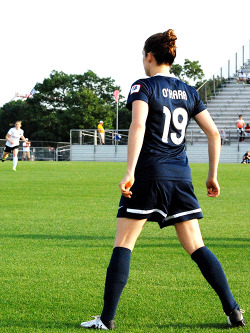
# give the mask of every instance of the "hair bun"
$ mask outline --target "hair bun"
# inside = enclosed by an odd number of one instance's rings
[[[166,39],[164,40],[169,42],[177,40],[177,38],[173,29],[170,29],[168,30],[163,33],[163,38]]]
[[[147,55],[150,51],[154,56],[158,65],[163,64],[167,64],[171,66],[176,56],[176,42],[177,38],[173,29],[172,29],[167,30],[167,31],[155,34],[151,36],[145,41],[144,48],[145,55]]]

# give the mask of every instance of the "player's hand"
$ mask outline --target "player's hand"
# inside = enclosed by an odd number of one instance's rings
[[[119,187],[123,196],[130,198],[131,198],[132,192],[130,190],[134,182],[134,177],[130,175],[126,174],[122,180],[121,181],[119,185]]]
[[[207,195],[210,197],[216,197],[220,195],[220,187],[218,183],[217,179],[210,179],[208,178],[206,182],[207,191]]]

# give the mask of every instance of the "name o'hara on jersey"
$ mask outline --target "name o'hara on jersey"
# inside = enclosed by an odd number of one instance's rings
[[[187,95],[185,91],[181,90],[172,90],[167,88],[163,88],[162,91],[163,97],[167,98],[167,97],[171,99],[180,99],[187,100]]]

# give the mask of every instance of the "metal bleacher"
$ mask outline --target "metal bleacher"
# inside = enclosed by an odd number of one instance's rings
[[[237,134],[236,121],[241,114],[246,123],[250,123],[250,84],[244,84],[240,81],[237,85],[237,80],[238,72],[232,77],[230,77],[218,92],[208,101],[206,106],[219,129],[224,129],[228,138],[230,136],[231,142],[238,142]],[[187,132],[187,136],[191,133],[196,142],[206,142],[206,137],[202,133],[195,121],[192,121],[189,126]],[[246,74],[250,73],[250,60],[246,60],[248,61],[244,64],[244,71]]]
[[[246,74],[250,73],[250,58],[239,67],[239,68],[234,75],[228,77],[222,86],[206,104],[206,106],[217,126],[219,130],[223,129],[225,131],[227,139],[226,144],[222,146],[220,162],[223,163],[240,163],[243,155],[246,151],[250,151],[250,133],[245,133],[245,137],[243,141],[239,142],[238,132],[236,125],[236,121],[241,114],[246,124],[250,124],[250,85],[241,81],[237,84],[237,79],[239,72],[243,69]],[[194,120],[192,120],[187,130],[187,138],[190,138],[187,142],[187,152],[190,162],[208,162],[207,143],[207,137],[199,127]]]

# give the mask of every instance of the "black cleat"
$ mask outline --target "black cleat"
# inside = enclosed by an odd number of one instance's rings
[[[240,310],[234,309],[229,315],[228,317],[227,315],[229,325],[235,327],[242,327],[246,325],[246,323],[243,317],[242,313],[246,312],[244,310]]]

